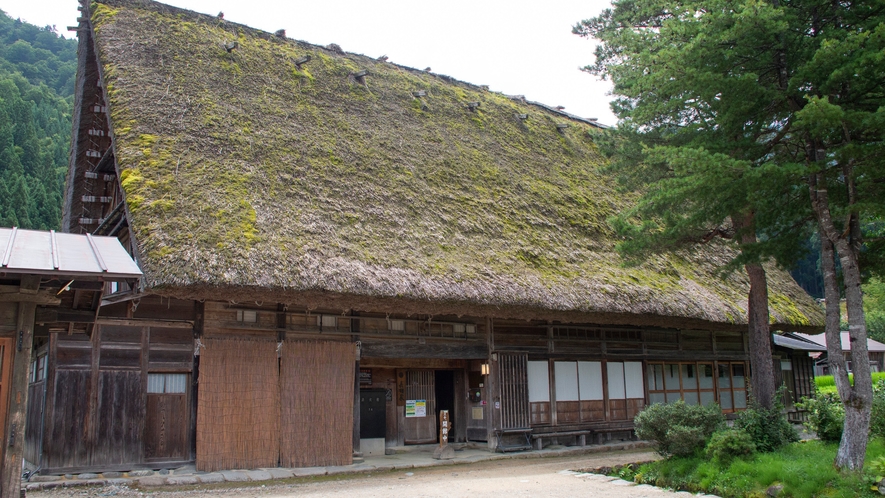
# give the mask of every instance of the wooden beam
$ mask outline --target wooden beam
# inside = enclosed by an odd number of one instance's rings
[[[10,290],[8,286],[0,286],[0,302],[13,302],[28,303],[44,305],[58,305],[62,301],[52,293],[47,291],[36,292],[30,292],[25,289],[14,288],[14,290]]]
[[[24,447],[29,371],[33,342],[34,321],[36,306],[35,302],[19,302],[18,306],[17,327],[18,331],[13,346],[13,371],[10,386],[10,392],[6,432],[6,440],[2,442],[6,447],[0,474],[0,498],[18,498],[21,493],[21,484],[22,462]],[[24,276],[21,281],[21,292],[35,294],[38,290],[40,281],[39,276]]]
[[[37,308],[35,322],[38,323],[93,323],[95,313],[92,311],[77,310]]]
[[[390,358],[403,359],[407,358],[422,359],[480,359],[484,360],[488,358],[488,349],[485,343],[477,341],[466,341],[439,343],[430,343],[420,344],[416,341],[406,341],[372,340],[362,336],[362,353],[363,357],[380,358]]]
[[[97,322],[99,324],[131,326],[146,326],[155,327],[178,328],[182,328],[193,329],[194,325],[193,321],[177,321],[134,319],[118,319],[98,317]]]

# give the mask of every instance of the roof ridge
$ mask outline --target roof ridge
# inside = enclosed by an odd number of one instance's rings
[[[222,22],[227,26],[244,29],[257,34],[262,39],[290,42],[313,49],[320,49],[332,56],[350,56],[363,57],[374,62],[378,62],[378,58],[359,53],[344,51],[336,42],[325,46],[286,36],[282,37],[270,32],[257,28],[225,19],[222,12],[222,17],[202,13],[192,10],[166,4],[153,0],[95,0],[99,3],[114,6],[143,6],[157,11],[191,15],[203,21],[217,20]],[[489,90],[488,86],[465,81],[451,76],[400,64],[384,59],[383,62],[405,70],[419,74],[427,74],[447,82],[467,85],[478,91],[495,93],[520,102],[537,107],[569,119],[581,122],[600,129],[607,129],[611,127],[598,122],[597,118],[586,118],[565,112],[561,109],[539,102],[527,100],[524,95],[508,95],[501,92]]]

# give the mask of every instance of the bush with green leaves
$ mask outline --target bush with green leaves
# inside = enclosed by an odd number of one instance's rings
[[[796,404],[797,408],[807,411],[808,418],[804,425],[810,431],[815,433],[822,441],[836,442],[841,440],[844,422],[844,406],[836,393],[823,393],[817,390],[814,397],[808,398],[803,398],[801,402]]]
[[[735,428],[744,430],[749,434],[756,446],[757,451],[764,452],[770,452],[776,450],[789,443],[799,441],[799,436],[796,430],[783,414],[783,407],[778,403],[769,410],[761,406],[751,398],[750,406],[739,414],[734,424]]]
[[[872,488],[881,494],[885,494],[885,456],[881,456],[875,459],[874,459],[867,463],[867,476]]]
[[[723,426],[725,419],[719,406],[714,404],[705,406],[695,405],[688,405],[681,401],[671,403],[654,403],[643,410],[634,418],[635,432],[640,439],[657,442],[657,452],[663,456],[688,456],[702,449],[712,434]]]
[[[885,439],[885,379],[880,379],[875,383],[873,390],[873,397],[871,415],[870,437],[876,437]]]
[[[745,430],[731,428],[725,430],[719,431],[713,434],[705,449],[705,454],[709,459],[717,461],[723,464],[727,464],[737,457],[744,457],[752,455],[756,450],[756,446],[751,436]]]

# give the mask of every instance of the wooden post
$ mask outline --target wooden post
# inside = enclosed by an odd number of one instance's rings
[[[483,379],[486,389],[485,393],[487,398],[487,402],[484,411],[486,416],[487,428],[487,442],[489,450],[494,452],[498,444],[496,429],[501,428],[500,405],[500,380],[499,361],[492,360],[497,354],[494,348],[494,322],[492,318],[487,318],[488,342],[488,355],[486,361],[489,366],[489,375]]]
[[[358,358],[355,362],[354,375],[353,398],[353,422],[352,435],[353,455],[357,457],[362,457],[360,435],[361,415],[360,390],[360,361]]]
[[[361,448],[361,425],[360,380],[360,356],[356,357],[354,369],[353,404],[352,449],[354,457],[362,457]],[[360,352],[361,350],[359,319],[357,318],[350,318],[351,339]],[[350,315],[353,317],[357,316],[357,313],[351,311]]]
[[[449,414],[448,410],[440,410],[439,437],[439,446],[443,447],[447,446],[448,442],[448,435],[450,426],[449,421]]]
[[[2,468],[0,475],[0,498],[19,498],[21,490],[21,479],[25,432],[29,369],[31,360],[36,302],[18,302],[17,324],[13,345],[13,370],[10,388],[10,394],[6,432],[6,438],[3,442],[5,449]],[[34,295],[39,291],[40,276],[28,275],[21,278],[20,293]]]
[[[454,458],[454,449],[448,445],[448,437],[451,424],[449,421],[449,410],[440,410],[439,415],[439,446],[435,450],[433,454],[433,459],[444,460],[450,460]]]

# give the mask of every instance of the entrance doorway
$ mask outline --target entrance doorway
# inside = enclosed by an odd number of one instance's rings
[[[455,420],[456,415],[455,402],[454,371],[450,370],[435,370],[436,417],[439,421],[439,412],[443,410],[448,410],[449,414],[449,421],[451,425],[448,435],[448,442],[455,441],[456,434],[455,429],[456,425]]]
[[[456,402],[455,389],[455,370],[431,370],[406,370],[404,391],[406,404],[415,403],[414,413],[407,408],[403,422],[405,444],[429,444],[439,442],[439,410],[449,410],[449,419],[453,426],[449,433],[449,441],[454,441],[455,433]]]

